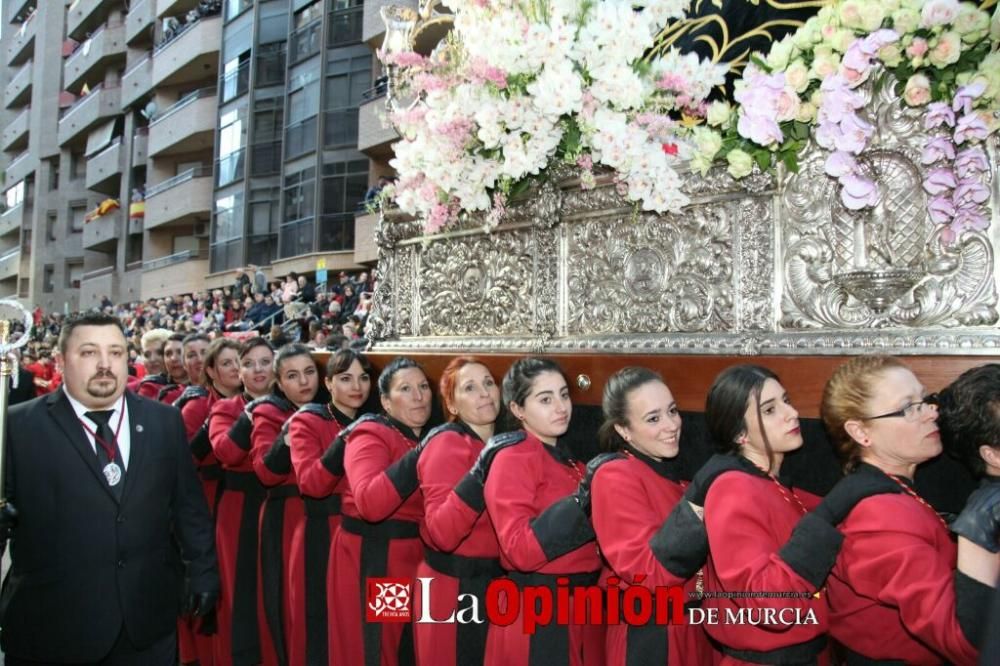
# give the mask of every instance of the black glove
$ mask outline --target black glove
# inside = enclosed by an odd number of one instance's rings
[[[865,465],[841,479],[823,499],[813,512],[819,518],[833,526],[837,526],[846,518],[857,503],[868,497],[879,494],[904,492],[902,488],[894,481],[878,469]]]
[[[266,468],[275,474],[283,475],[289,474],[292,470],[290,454],[290,448],[287,444],[287,429],[283,427],[279,434],[263,458],[263,462]]]
[[[250,414],[244,410],[228,432],[228,436],[238,447],[244,451],[249,451],[251,447],[252,422]]]
[[[548,561],[551,561],[578,548],[596,537],[588,515],[582,509],[574,494],[553,503],[530,523],[530,527]]]
[[[492,436],[478,456],[469,473],[480,485],[484,485],[491,465],[497,453],[504,449],[517,444],[524,440],[526,436],[523,431],[515,431]]]
[[[703,507],[709,489],[716,478],[723,473],[728,471],[745,469],[736,456],[725,454],[714,454],[698,471],[684,493],[685,499],[698,506]]]
[[[12,536],[18,520],[18,513],[15,507],[10,502],[5,502],[0,507],[0,540],[6,542]]]
[[[694,510],[688,500],[683,498],[676,504],[664,523],[648,542],[654,556],[669,572],[682,579],[689,579],[705,564],[709,550],[707,532],[703,520]]]
[[[1000,482],[991,482],[985,484],[971,494],[962,512],[951,526],[952,531],[961,536],[993,553],[1000,553],[1000,493]]]
[[[218,601],[218,592],[191,592],[188,596],[183,614],[197,618],[207,617],[210,612],[214,612]]]
[[[459,481],[454,490],[461,500],[476,511],[481,513],[485,508],[485,504],[483,494],[485,481],[492,462],[498,452],[503,449],[525,440],[524,432],[515,431],[492,436],[480,453],[469,472]]]
[[[392,483],[401,499],[407,499],[419,486],[419,480],[416,469],[419,456],[423,449],[422,444],[407,452],[384,471],[386,475]]]
[[[343,432],[335,437],[321,457],[321,463],[333,476],[344,476],[344,463],[346,448],[346,433]]]
[[[622,459],[626,456],[617,452],[601,453],[595,457],[587,464],[585,473],[574,496],[581,509],[587,516],[591,516],[591,488],[593,477],[597,470],[603,465],[617,459]]]
[[[206,421],[196,432],[190,443],[192,453],[196,460],[201,461],[205,459],[212,451],[209,437],[208,424]]]
[[[213,607],[207,614],[201,617],[197,627],[197,634],[207,636],[215,635],[218,631],[217,610]]]

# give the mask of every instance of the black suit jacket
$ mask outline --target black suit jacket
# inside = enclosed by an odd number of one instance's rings
[[[192,462],[178,410],[126,392],[131,432],[130,458],[120,505],[111,493],[98,466],[97,457],[62,389],[11,408],[7,416],[7,496],[20,515],[11,543],[12,564],[0,595],[0,643],[6,654],[28,660],[47,662],[96,661],[108,653],[123,627],[132,643],[141,650],[175,630],[185,560],[193,591],[219,591],[212,519]]]

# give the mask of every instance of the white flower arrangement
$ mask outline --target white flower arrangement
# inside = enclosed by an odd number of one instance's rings
[[[391,164],[399,174],[394,197],[401,210],[423,218],[428,234],[452,224],[460,212],[489,211],[488,219],[497,222],[508,199],[542,175],[550,164],[562,162],[581,166],[584,184],[592,183],[594,165],[611,167],[624,194],[647,211],[676,212],[688,203],[675,168],[680,160],[695,157],[707,162],[720,147],[713,139],[696,141],[673,119],[682,115],[704,117],[708,92],[724,81],[725,67],[671,51],[650,57],[658,33],[668,21],[682,18],[690,0],[659,0],[636,6],[629,0],[530,0],[526,2],[451,0],[448,4],[454,13],[454,30],[430,59],[409,52],[384,58],[404,71],[402,92],[419,100],[390,118],[401,134]]]

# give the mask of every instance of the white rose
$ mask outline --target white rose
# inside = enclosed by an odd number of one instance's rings
[[[958,0],[928,0],[923,6],[921,12],[921,27],[928,28],[949,24],[953,22],[958,14],[959,8],[959,4]]]
[[[834,51],[841,53],[845,53],[850,45],[856,38],[852,30],[842,29],[836,32],[830,40],[830,44]]]
[[[704,127],[696,127],[693,133],[693,137],[697,154],[702,155],[706,160],[711,161],[722,147],[722,137],[718,132]]]
[[[988,14],[969,4],[963,3],[954,22],[953,28],[962,38],[965,43],[972,44],[981,40],[990,30],[990,18]]]
[[[902,8],[892,12],[891,19],[893,27],[899,34],[906,34],[914,32],[918,27],[920,23],[920,16],[918,12],[912,9]]]
[[[773,45],[766,59],[767,64],[775,71],[783,71],[788,64],[791,53],[793,47],[792,40],[786,37]]]
[[[794,119],[797,115],[799,110],[800,102],[798,95],[792,88],[786,87],[779,95],[777,99],[777,122],[785,122]]]
[[[794,120],[805,123],[811,123],[815,121],[817,112],[817,106],[811,102],[804,102],[799,105],[798,112]]]
[[[707,110],[706,120],[709,125],[715,127],[727,128],[731,120],[732,108],[728,102],[722,101],[715,101],[710,104]]]
[[[741,149],[734,149],[728,153],[726,157],[728,164],[727,170],[733,178],[738,179],[745,177],[751,173],[753,165],[753,157]]]
[[[878,53],[878,57],[886,66],[891,68],[899,65],[902,60],[902,51],[898,43],[892,43],[881,48]]]
[[[797,59],[788,66],[785,71],[785,82],[789,85],[798,93],[804,92],[809,84],[809,70],[801,59]]]
[[[935,67],[940,68],[953,64],[958,61],[961,55],[961,37],[955,31],[946,31],[939,36],[937,45],[932,48],[928,55],[928,59]]]

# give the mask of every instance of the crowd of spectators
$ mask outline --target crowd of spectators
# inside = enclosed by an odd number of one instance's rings
[[[363,272],[352,275],[342,271],[328,283],[317,285],[307,276],[290,272],[283,280],[270,281],[259,267],[251,265],[237,270],[233,284],[224,288],[128,303],[115,304],[106,296],[96,308],[120,318],[129,342],[129,372],[141,377],[144,373],[140,342],[143,333],[155,329],[165,329],[181,334],[203,333],[211,339],[225,335],[233,337],[267,336],[275,348],[291,342],[301,342],[317,350],[336,350],[347,347],[364,347],[363,333],[372,301],[373,284],[369,273]],[[66,316],[61,313],[46,313],[38,306],[33,311],[34,324],[31,339],[21,353],[19,384],[24,395],[32,397],[56,390],[61,381],[53,356],[62,323]],[[35,388],[33,393],[23,386],[26,380]]]

